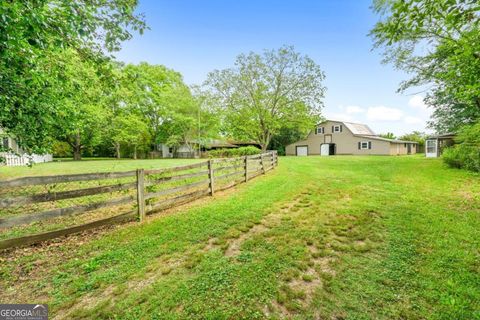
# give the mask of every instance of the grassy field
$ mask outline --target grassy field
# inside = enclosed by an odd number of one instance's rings
[[[0,166],[0,179],[7,179],[25,176],[37,176],[61,174],[93,173],[96,172],[109,172],[134,170],[138,168],[150,169],[168,167],[178,166],[200,161],[205,161],[206,159],[146,159],[141,160],[121,159],[104,159],[100,160],[94,159],[87,159],[80,161],[65,160],[53,162],[38,164],[31,167],[26,166],[12,167]]]
[[[200,201],[178,210],[151,218],[143,226],[135,223],[70,238],[47,245],[3,253],[0,268],[0,302],[5,303],[48,303],[53,318],[186,319],[239,319],[270,318],[321,319],[480,319],[480,176],[463,171],[448,169],[437,159],[426,159],[419,156],[391,157],[344,157],[281,158],[277,169],[235,189]]]
[[[201,161],[206,161],[206,159],[166,159],[144,160],[121,159],[121,160],[105,158],[101,159],[87,159],[76,161],[62,159],[62,161],[37,164],[31,167],[26,166],[12,167],[0,167],[0,180],[28,176],[43,176],[65,174],[76,174],[106,172],[113,172],[134,170],[138,168],[155,169],[179,166]],[[83,224],[110,217],[133,210],[134,202],[127,204],[95,210],[79,215],[71,215],[4,229],[0,228],[0,240],[56,230]],[[130,195],[134,196],[136,191],[132,189],[128,192],[124,191],[107,193],[85,197],[61,200],[54,203],[50,202],[19,206],[14,206],[6,209],[0,208],[0,219],[7,217],[43,212],[49,210],[89,204],[95,202],[117,199]],[[0,189],[0,197],[11,197],[29,194],[53,193],[70,190],[133,182],[135,177],[119,179],[86,181],[70,183],[43,185],[29,187]]]

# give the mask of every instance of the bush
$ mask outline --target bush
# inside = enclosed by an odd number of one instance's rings
[[[442,154],[443,161],[449,166],[455,168],[460,168],[464,167],[465,162],[462,156],[462,154],[459,150],[458,146],[454,146],[444,149],[444,150]]]
[[[52,148],[53,156],[57,158],[71,157],[72,155],[72,149],[70,145],[68,143],[59,141],[55,141]]]
[[[457,144],[452,147],[445,149],[442,155],[444,162],[451,167],[461,168],[477,172],[480,172],[480,122],[477,124],[465,127],[460,131],[456,140]]]
[[[251,146],[246,146],[248,147],[233,148],[223,149],[212,150],[208,152],[208,157],[212,158],[233,157],[245,156],[249,155],[253,155],[261,153],[261,150],[255,147]]]

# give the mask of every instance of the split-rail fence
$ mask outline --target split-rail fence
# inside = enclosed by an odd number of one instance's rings
[[[215,159],[177,167],[157,169],[139,169],[132,171],[25,177],[9,180],[0,181],[0,234],[7,231],[7,235],[0,238],[0,249],[24,246],[106,225],[110,225],[133,220],[144,221],[146,216],[155,212],[190,202],[194,200],[232,187],[274,169],[278,164],[278,156],[274,150],[263,154],[233,158]],[[72,205],[72,200],[77,202]],[[83,220],[82,216],[88,216]]]

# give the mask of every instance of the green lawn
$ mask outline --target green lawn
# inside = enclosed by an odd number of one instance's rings
[[[66,160],[37,164],[31,167],[26,166],[12,167],[0,166],[0,179],[7,179],[24,176],[35,176],[63,174],[91,173],[96,172],[104,172],[125,171],[134,170],[138,168],[150,169],[177,166],[200,161],[206,161],[206,159],[143,159],[139,160],[123,159],[104,159],[100,160],[94,159],[87,159],[80,161]]]
[[[448,169],[437,159],[428,159],[418,156],[390,157],[340,157],[281,157],[279,167],[266,175],[239,186],[236,191],[218,195],[169,214],[152,217],[143,225],[135,223],[89,235],[72,237],[52,245],[3,253],[0,270],[0,300],[4,303],[48,303],[53,316],[58,318],[179,319],[231,319],[274,318],[317,319],[480,319],[480,176],[463,171]]]

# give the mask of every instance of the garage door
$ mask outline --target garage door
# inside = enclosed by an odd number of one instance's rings
[[[296,149],[296,155],[299,156],[307,156],[308,154],[308,146],[297,146]]]
[[[324,156],[329,156],[330,154],[330,145],[328,144],[322,144],[320,147],[321,155]]]

